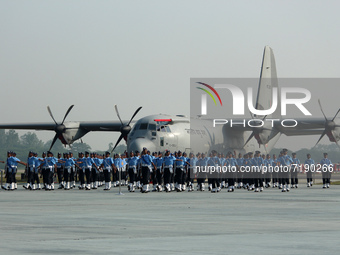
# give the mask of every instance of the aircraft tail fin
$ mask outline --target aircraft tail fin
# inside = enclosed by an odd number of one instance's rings
[[[278,88],[278,80],[277,76],[275,60],[272,48],[265,46],[263,56],[261,71],[259,84],[257,97],[256,104],[256,109],[261,110],[265,110],[270,109],[272,105],[273,95],[273,88]],[[275,112],[266,117],[275,118],[281,118],[280,103],[278,99],[278,104]]]

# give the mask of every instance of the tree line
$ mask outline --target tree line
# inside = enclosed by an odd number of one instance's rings
[[[32,132],[28,132],[20,136],[15,130],[0,130],[0,160],[6,160],[7,151],[15,151],[19,159],[25,162],[27,158],[29,151],[33,151],[38,153],[38,156],[41,156],[42,152],[45,152],[49,149],[53,139],[44,142],[37,137],[36,133]],[[81,142],[76,142],[69,146],[64,146],[58,139],[51,150],[56,157],[58,152],[63,153],[72,151],[76,157],[78,152],[82,152],[87,151],[92,152],[91,146],[85,143]],[[126,149],[126,144],[118,146],[115,150],[115,153],[123,153]],[[110,142],[107,146],[107,150],[111,152],[114,143]],[[96,152],[103,155],[105,151],[96,151]]]

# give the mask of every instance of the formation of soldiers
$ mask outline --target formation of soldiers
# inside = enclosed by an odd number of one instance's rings
[[[109,151],[102,155],[87,152],[79,154],[77,159],[71,153],[59,154],[55,158],[52,152],[43,153],[40,158],[35,152],[30,151],[26,163],[17,158],[15,152],[9,151],[7,155],[7,160],[0,163],[5,163],[6,184],[1,187],[6,190],[17,190],[16,176],[18,164],[26,165],[25,172],[28,182],[23,188],[33,190],[54,190],[56,180],[59,184],[58,189],[70,190],[76,188],[76,182],[78,178],[80,190],[86,190],[97,189],[103,186],[106,191],[110,190],[112,186],[127,185],[129,191],[133,192],[137,189],[144,193],[151,192],[150,182],[154,183],[152,191],[180,192],[185,191],[194,191],[194,180],[197,180],[197,191],[205,191],[206,181],[210,192],[219,192],[224,188],[231,192],[241,188],[256,192],[260,192],[269,187],[278,188],[287,193],[292,188],[298,188],[298,173],[305,171],[307,179],[307,187],[311,187],[313,183],[312,174],[316,172],[322,173],[323,184],[322,188],[329,188],[333,166],[326,152],[320,163],[316,164],[309,153],[303,165],[294,153],[289,157],[287,149],[283,149],[279,156],[261,155],[260,151],[252,152],[242,155],[241,153],[237,156],[230,152],[225,155],[212,151],[208,156],[204,153],[189,154],[179,151],[172,153],[168,151],[155,153],[151,153],[144,147],[141,153],[137,151],[111,157]]]

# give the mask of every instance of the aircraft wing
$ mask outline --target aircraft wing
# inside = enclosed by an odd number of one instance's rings
[[[14,129],[33,130],[54,130],[56,125],[55,124],[55,123],[50,122],[52,123],[18,123],[4,124],[0,124],[0,129]]]
[[[122,125],[120,121],[94,121],[90,122],[80,122],[78,127],[87,131],[114,131],[119,132]],[[123,121],[123,124],[126,125],[128,124],[128,121]],[[134,122],[130,123],[133,124]]]
[[[314,118],[312,119],[293,119],[296,121],[290,120],[288,120],[288,119],[284,121],[284,125],[289,126],[291,127],[284,127],[279,121],[273,126],[282,133],[288,136],[312,135],[322,134],[324,132],[325,128],[325,119],[323,118]],[[296,123],[297,121],[297,126],[293,127]]]
[[[83,121],[76,121],[72,122],[65,122],[64,124],[67,129],[73,128],[77,128],[85,130],[89,132],[92,131],[114,131],[119,132],[122,125],[120,121],[93,121],[89,122]],[[52,122],[47,123],[41,122],[39,123],[16,123],[4,124],[0,124],[0,129],[11,129],[32,130],[42,130],[51,131],[55,130],[56,124]],[[123,124],[125,125],[129,122],[127,121],[123,121]]]

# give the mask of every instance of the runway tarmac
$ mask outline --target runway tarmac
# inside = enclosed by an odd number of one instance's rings
[[[243,190],[237,190],[233,193],[228,193],[225,189],[220,193],[201,192],[161,193],[128,193],[127,188],[123,188],[124,195],[117,195],[118,187],[106,192],[101,189],[89,191],[72,190],[38,191],[26,191],[21,187],[16,191],[1,191],[0,226],[0,254],[291,254],[338,254],[340,233],[340,185],[335,185],[328,189],[322,189],[320,185],[315,185],[309,189],[304,186],[284,194],[277,189],[270,188],[261,193],[250,192]]]

